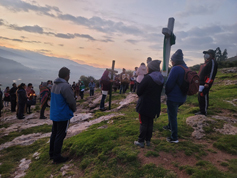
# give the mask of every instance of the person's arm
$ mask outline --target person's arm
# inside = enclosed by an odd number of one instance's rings
[[[208,68],[208,70],[209,70],[207,74],[207,78],[206,78],[204,87],[208,88],[210,84],[211,85],[213,82],[217,71],[217,67],[214,60],[211,60],[210,65]]]
[[[74,112],[75,112],[77,108],[76,107],[76,100],[75,100],[73,91],[70,86],[69,84],[64,84],[66,85],[62,87],[61,93],[64,98],[65,98],[66,102],[69,106],[70,109]]]
[[[177,67],[173,67],[170,72],[165,86],[165,93],[167,94],[171,92],[177,83],[178,77],[179,75],[178,74]]]
[[[140,96],[144,93],[144,90],[145,92],[148,86],[148,84],[149,76],[148,76],[144,78],[143,79],[139,85],[138,86],[137,91],[137,95]]]

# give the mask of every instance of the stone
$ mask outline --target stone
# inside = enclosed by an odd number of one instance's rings
[[[213,118],[218,120],[222,120],[227,122],[230,123],[237,123],[237,119],[233,119],[233,118],[223,116],[213,115],[215,116],[210,116]]]
[[[104,129],[109,127],[106,125],[104,125],[97,128],[98,129]]]
[[[20,160],[20,164],[17,168],[17,169],[14,174],[15,175],[14,178],[18,178],[22,177],[26,175],[25,171],[28,169],[31,162],[31,160],[27,160],[26,158],[22,158],[24,159]]]
[[[33,155],[33,158],[37,159],[35,160],[39,159],[40,152],[39,154],[39,152],[35,152]]]
[[[215,131],[222,133],[220,134],[229,135],[236,135],[237,133],[237,127],[235,127],[228,123],[229,124],[224,124],[223,128],[221,129],[215,129]]]
[[[92,113],[78,113],[80,114],[76,114],[70,121],[70,123],[75,123],[85,121],[87,121],[94,116],[93,115]]]

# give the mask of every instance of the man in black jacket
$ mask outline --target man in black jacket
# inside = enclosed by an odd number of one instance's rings
[[[12,86],[13,86],[10,90],[11,105],[11,112],[15,112],[16,110],[16,92],[17,90],[16,83],[13,83]]]
[[[146,141],[146,145],[150,147],[150,141],[152,136],[153,124],[153,120],[155,116],[159,117],[160,113],[161,104],[160,100],[162,88],[164,83],[164,79],[160,71],[160,62],[162,61],[156,60],[152,61],[148,64],[148,73],[143,79],[139,85],[137,89],[137,94],[139,97],[139,99],[137,103],[136,110],[139,114],[140,126],[140,134],[138,138],[138,141],[134,141],[134,144],[143,148],[144,146],[144,141]]]
[[[205,63],[200,66],[199,74],[200,82],[198,98],[200,111],[197,113],[194,114],[199,115],[207,115],[207,110],[209,102],[209,92],[212,85],[214,81],[217,71],[218,66],[216,61],[215,58],[215,51],[211,49],[207,50],[209,51],[203,51]]]

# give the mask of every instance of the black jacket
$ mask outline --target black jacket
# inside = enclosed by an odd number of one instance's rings
[[[16,100],[16,95],[17,87],[13,87],[10,89],[10,93],[11,99],[12,101]]]
[[[18,97],[18,103],[21,104],[26,104],[27,102],[27,98],[25,89],[20,89],[17,91]]]
[[[141,82],[138,86],[137,90],[137,94],[139,97],[136,108],[136,110],[139,114],[154,118],[157,114],[157,118],[160,114],[161,104],[160,100],[163,87],[164,80],[162,74],[161,76],[160,71],[157,78],[157,75],[154,79],[154,74],[153,76],[149,74],[145,76]],[[158,72],[154,72],[150,74],[153,74],[158,73]]]
[[[210,59],[212,60],[207,61],[203,64],[200,66],[199,75],[200,81],[200,85],[202,85],[209,84],[209,88],[211,87],[215,78],[217,71],[218,65],[215,59]]]

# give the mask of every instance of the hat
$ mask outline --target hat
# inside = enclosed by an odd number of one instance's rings
[[[204,54],[208,53],[206,54],[212,54],[214,58],[215,56],[215,51],[211,49],[207,50],[209,51],[203,51],[203,55]]]
[[[154,71],[160,71],[160,65],[161,61],[159,60],[154,60],[148,63],[148,68]]]
[[[183,62],[183,54],[181,49],[179,49],[172,55],[171,59],[174,63],[178,63]]]

